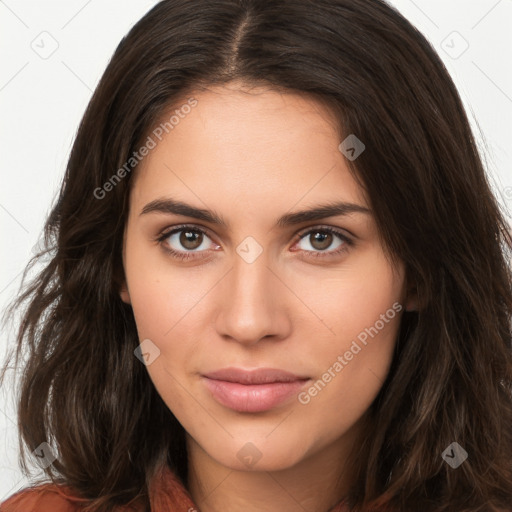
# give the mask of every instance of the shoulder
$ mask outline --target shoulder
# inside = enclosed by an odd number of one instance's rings
[[[80,510],[79,501],[67,495],[65,489],[53,484],[45,484],[35,487],[24,489],[15,494],[0,504],[0,512],[75,512]]]

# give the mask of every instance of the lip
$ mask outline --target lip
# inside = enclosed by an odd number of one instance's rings
[[[269,410],[281,404],[299,392],[310,379],[309,377],[299,376],[283,370],[268,368],[261,368],[253,370],[247,370],[236,368],[225,368],[202,376],[205,385],[220,404],[239,412],[260,412]]]

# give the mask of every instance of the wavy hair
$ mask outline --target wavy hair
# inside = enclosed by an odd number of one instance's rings
[[[122,168],[166,113],[198,89],[234,81],[299,93],[327,103],[339,122],[340,141],[352,132],[367,145],[365,152],[350,166],[369,200],[384,246],[393,259],[405,262],[408,280],[419,296],[420,310],[404,314],[389,375],[369,410],[365,433],[352,469],[355,483],[348,496],[351,511],[390,506],[396,511],[449,512],[499,511],[512,504],[512,282],[510,260],[512,241],[503,212],[491,188],[459,94],[435,49],[398,11],[381,0],[163,0],[144,16],[120,43],[90,101],[74,141],[60,193],[44,227],[48,259],[31,282],[24,284],[11,309],[24,307],[17,337],[16,364],[23,360],[18,406],[20,442],[26,453],[47,440],[55,445],[59,457],[45,472],[52,481],[68,485],[96,511],[110,510],[117,505],[134,501],[149,509],[148,488],[157,468],[166,462],[187,485],[187,460],[184,430],[159,396],[145,368],[133,354],[139,342],[132,310],[118,295],[123,278],[122,244],[128,209],[128,195],[136,168],[112,184],[112,176]],[[468,461],[454,470],[440,456],[453,441],[468,452]],[[22,466],[26,468],[26,454],[22,451]]]

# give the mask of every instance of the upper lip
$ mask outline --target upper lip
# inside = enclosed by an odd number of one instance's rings
[[[299,376],[281,369],[263,368],[259,368],[251,370],[247,370],[233,367],[229,367],[205,374],[203,376],[211,379],[244,384],[248,385],[253,384],[261,384],[279,382],[292,382],[300,380],[306,380],[310,377]]]

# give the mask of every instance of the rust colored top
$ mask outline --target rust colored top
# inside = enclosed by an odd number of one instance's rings
[[[50,484],[46,484],[22,490],[0,504],[0,512],[78,512],[82,510],[81,505],[87,501],[73,496],[72,490],[67,487]],[[199,508],[195,505],[188,491],[176,476],[169,468],[165,468],[154,481],[150,493],[151,512],[200,512]],[[116,508],[114,512],[136,512],[141,510],[133,506],[128,505]],[[328,512],[349,512],[343,500]]]

